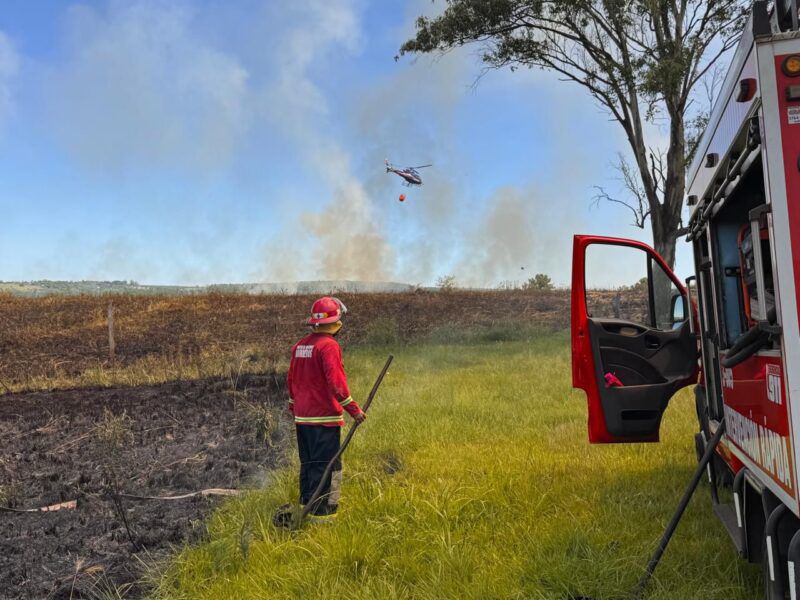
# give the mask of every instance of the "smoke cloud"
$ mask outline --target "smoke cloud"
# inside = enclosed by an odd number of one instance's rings
[[[311,264],[314,276],[327,279],[347,279],[378,280],[389,278],[393,272],[393,251],[384,234],[381,219],[363,182],[352,172],[350,152],[324,131],[321,123],[330,116],[325,96],[312,79],[309,72],[312,66],[334,49],[356,52],[362,43],[359,15],[359,3],[348,0],[325,1],[307,0],[294,4],[276,56],[278,76],[264,92],[265,105],[275,126],[286,133],[319,174],[332,194],[318,211],[305,211],[291,235],[270,244],[267,251],[269,263],[266,268],[267,277],[283,279],[296,278],[298,273],[308,272]],[[275,258],[288,256],[284,249],[289,245],[293,250],[289,262],[276,263]],[[305,243],[296,243],[299,236]]]
[[[83,235],[64,243],[83,246],[74,263],[90,245],[97,259],[86,270],[98,276],[146,280],[175,278],[194,283],[247,278],[229,271],[239,232],[260,228],[237,212],[235,193],[257,195],[280,233],[265,244],[252,278],[275,281],[310,279],[398,280],[429,285],[440,275],[454,274],[460,284],[482,286],[532,276],[536,271],[567,275],[571,233],[581,226],[576,207],[587,208],[588,174],[565,170],[508,185],[505,174],[486,173],[482,164],[471,163],[460,143],[459,114],[479,68],[475,55],[463,50],[438,59],[400,60],[388,74],[346,80],[350,87],[341,96],[354,98],[346,109],[333,110],[342,101],[325,87],[320,72],[348,72],[341,62],[370,50],[364,32],[365,3],[360,0],[305,0],[256,6],[249,22],[233,21],[249,11],[229,8],[227,27],[254,36],[249,40],[211,41],[188,2],[161,0],[113,0],[102,8],[75,6],[69,12],[64,62],[46,73],[52,130],[63,148],[92,174],[130,170],[154,176],[148,185],[175,181],[175,208],[154,209],[156,203],[172,203],[172,191],[140,201],[132,191],[109,199],[129,198],[128,214],[148,213],[165,225],[113,241],[87,242]],[[259,135],[288,141],[287,155],[299,156],[302,164],[287,178],[292,206],[284,208],[270,181],[258,180],[257,192],[238,181],[234,187],[218,187],[225,202],[198,216],[192,212],[192,193],[205,194],[203,175],[210,171],[231,178],[245,152],[264,141]],[[19,64],[9,40],[0,32],[0,128],[12,108],[10,82]],[[400,166],[435,163],[422,173],[426,185],[406,191],[396,176],[386,174],[381,163],[386,156]],[[549,78],[534,97],[545,106],[576,96],[574,90]],[[590,148],[559,148],[561,106],[553,114],[553,154],[568,155],[579,165]],[[431,10],[427,0],[411,6],[396,46],[413,31],[411,16]],[[147,237],[172,236],[169,257],[149,250]],[[316,185],[326,190],[322,198],[303,195]],[[531,74],[519,73],[509,77],[531,84]],[[535,94],[515,88],[521,102]],[[403,206],[396,201],[400,191],[409,195]],[[245,159],[260,161],[260,147]],[[558,99],[547,89],[565,90]]]
[[[306,49],[275,89],[269,105],[279,109],[284,128],[300,146],[310,165],[319,165],[333,192],[330,200],[317,212],[305,212],[298,231],[269,247],[266,278],[286,280],[310,271],[319,278],[380,280],[391,279],[429,284],[442,274],[454,274],[460,284],[478,286],[494,285],[505,280],[525,280],[536,272],[567,273],[572,232],[582,223],[574,208],[588,186],[568,168],[554,172],[547,180],[524,186],[501,186],[482,198],[471,191],[475,177],[458,146],[456,113],[474,77],[474,56],[456,52],[441,60],[420,59],[416,65],[399,65],[395,74],[369,88],[351,109],[350,124],[364,144],[354,151],[373,173],[362,180],[354,173],[352,153],[328,138],[313,124],[328,116],[325,96],[308,75],[310,67],[333,44],[358,49],[358,18],[352,11],[347,27],[331,37],[303,29],[290,47]],[[423,172],[425,186],[408,190],[399,187],[397,177],[385,175],[379,161],[382,156],[397,161],[434,162],[434,168]],[[391,210],[397,203],[398,189],[410,197],[401,214]],[[317,249],[298,260],[299,246],[309,245]],[[572,156],[582,156],[582,149],[571,149]],[[299,99],[287,106],[286,98]],[[286,253],[287,242],[294,251]],[[390,217],[403,220],[397,225]]]
[[[193,168],[214,168],[228,164],[247,125],[248,72],[234,57],[212,47],[191,30],[192,13],[180,3],[161,1],[113,1],[105,12],[81,5],[70,9],[68,63],[52,77],[51,88],[53,127],[68,150],[92,167],[116,169],[141,164]]]
[[[468,243],[469,251],[464,257],[457,270],[465,276],[468,283],[477,284],[496,279],[498,275],[518,271],[528,263],[534,254],[536,247],[531,235],[536,229],[532,220],[532,212],[529,208],[531,199],[525,198],[521,190],[513,188],[502,188],[497,190],[489,201],[488,210],[480,225],[471,235]]]
[[[329,209],[320,213],[306,213],[303,217],[303,222],[309,232],[315,237],[319,250],[317,269],[317,277],[340,279],[384,280],[392,278],[393,249],[383,235],[379,224],[373,220],[373,211],[370,200],[362,184],[353,179],[338,184],[335,197]]]

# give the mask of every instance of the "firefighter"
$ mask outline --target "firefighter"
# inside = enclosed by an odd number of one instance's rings
[[[303,506],[310,500],[321,480],[327,465],[340,448],[340,429],[344,425],[343,408],[358,423],[364,422],[366,415],[350,395],[343,365],[341,348],[335,338],[342,327],[342,318],[347,310],[342,302],[333,297],[323,297],[314,302],[308,322],[312,332],[293,345],[287,381],[289,396],[289,409],[294,417],[300,461],[300,501]],[[317,520],[326,519],[335,515],[339,503],[342,461],[338,460],[309,513]]]

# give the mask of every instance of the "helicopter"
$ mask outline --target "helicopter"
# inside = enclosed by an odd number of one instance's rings
[[[414,167],[407,167],[403,169],[399,169],[392,166],[388,159],[385,159],[386,172],[394,173],[399,176],[404,180],[404,185],[409,186],[419,186],[423,183],[420,175],[417,170],[418,169],[424,168],[432,166],[432,164],[428,164]]]

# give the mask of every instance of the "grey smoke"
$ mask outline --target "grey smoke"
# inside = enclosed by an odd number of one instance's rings
[[[575,207],[587,207],[585,175],[566,169],[543,182],[503,185],[479,198],[473,191],[475,182],[488,176],[466,161],[457,145],[457,111],[478,69],[475,55],[455,52],[437,61],[424,56],[412,64],[401,61],[389,75],[361,93],[350,114],[334,114],[314,77],[315,69],[338,67],[329,58],[363,51],[363,2],[356,0],[304,0],[283,5],[262,28],[270,34],[269,78],[236,52],[211,45],[195,26],[190,4],[163,0],[114,1],[103,10],[77,5],[71,12],[65,65],[50,77],[52,125],[64,147],[94,170],[115,172],[138,166],[188,171],[193,178],[208,170],[225,173],[253,127],[266,127],[292,144],[310,172],[316,172],[329,192],[322,198],[299,197],[307,209],[290,222],[275,214],[283,232],[265,244],[263,266],[253,277],[268,280],[324,279],[399,280],[431,284],[439,274],[452,273],[464,284],[490,285],[536,271],[568,273],[570,234],[578,229]],[[177,265],[185,281],[225,280],[226,254],[217,251],[231,235],[228,227],[211,228],[186,221],[179,224],[184,241],[175,245],[181,255],[163,260]],[[99,248],[93,273],[119,273],[122,264],[139,280],[137,261],[159,273],[151,255],[133,250],[143,240],[129,240]],[[384,156],[402,165],[433,162],[422,188],[407,190],[382,170]],[[0,126],[16,63],[8,59],[0,33]],[[341,143],[328,126],[332,122],[345,126],[363,143],[355,147]],[[558,148],[555,139],[552,152],[575,157],[589,150]],[[428,0],[413,6],[409,16],[430,10]],[[396,196],[403,191],[410,197],[400,211]],[[304,180],[297,178],[298,195],[304,191]],[[406,19],[404,36],[411,33],[410,19]],[[519,102],[532,100],[519,90]],[[564,86],[565,97],[576,92]]]
[[[513,188],[502,188],[497,190],[489,200],[487,211],[479,226],[468,235],[468,245],[470,249],[456,270],[469,283],[476,284],[497,279],[499,275],[506,275],[520,270],[520,266],[530,263],[535,247],[531,234],[536,229],[530,204],[531,198],[525,198],[520,190]]]
[[[80,5],[70,8],[69,35],[66,65],[53,75],[49,91],[53,128],[65,146],[89,166],[104,169],[115,169],[143,164],[193,169],[222,167],[232,160],[238,142],[248,126],[246,101],[248,90],[248,72],[234,57],[208,45],[191,27],[192,14],[182,3],[159,1],[111,2],[105,11]]]
[[[330,197],[322,199],[318,210],[304,212],[299,223],[289,224],[289,228],[295,230],[283,238],[272,242],[267,249],[266,276],[298,276],[312,271],[313,276],[321,278],[377,280],[385,279],[392,274],[393,251],[384,236],[383,224],[363,183],[353,174],[351,153],[333,138],[322,133],[319,123],[331,117],[324,95],[308,73],[313,64],[333,49],[355,52],[361,43],[358,3],[345,0],[326,2],[319,0],[307,0],[295,4],[288,24],[284,28],[275,58],[279,75],[263,93],[264,103],[275,126],[288,135],[332,191]],[[277,257],[287,257],[289,262],[275,262]],[[288,244],[294,252],[285,252]],[[299,236],[305,240],[301,243],[296,241]]]

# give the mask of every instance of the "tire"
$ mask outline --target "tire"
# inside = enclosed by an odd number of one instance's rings
[[[697,432],[694,437],[696,456],[698,463],[699,463],[703,456],[705,451],[705,443],[702,432]]]
[[[699,430],[705,434],[705,439],[710,439],[709,420],[706,398],[705,387],[698,384],[699,385],[695,385],[695,401]]]
[[[761,573],[763,596],[763,600],[778,600],[772,591],[770,583],[769,566],[769,561],[766,540],[766,535],[762,539],[762,548],[761,553],[762,557],[761,564]]]
[[[766,541],[766,535],[764,535],[762,539],[762,559],[761,563],[762,567],[763,596],[764,600],[785,600],[789,597],[785,595],[776,595],[773,590],[771,584],[769,570],[769,556]],[[780,565],[776,562],[774,566],[776,569],[780,569]],[[780,557],[775,557],[777,562]]]

